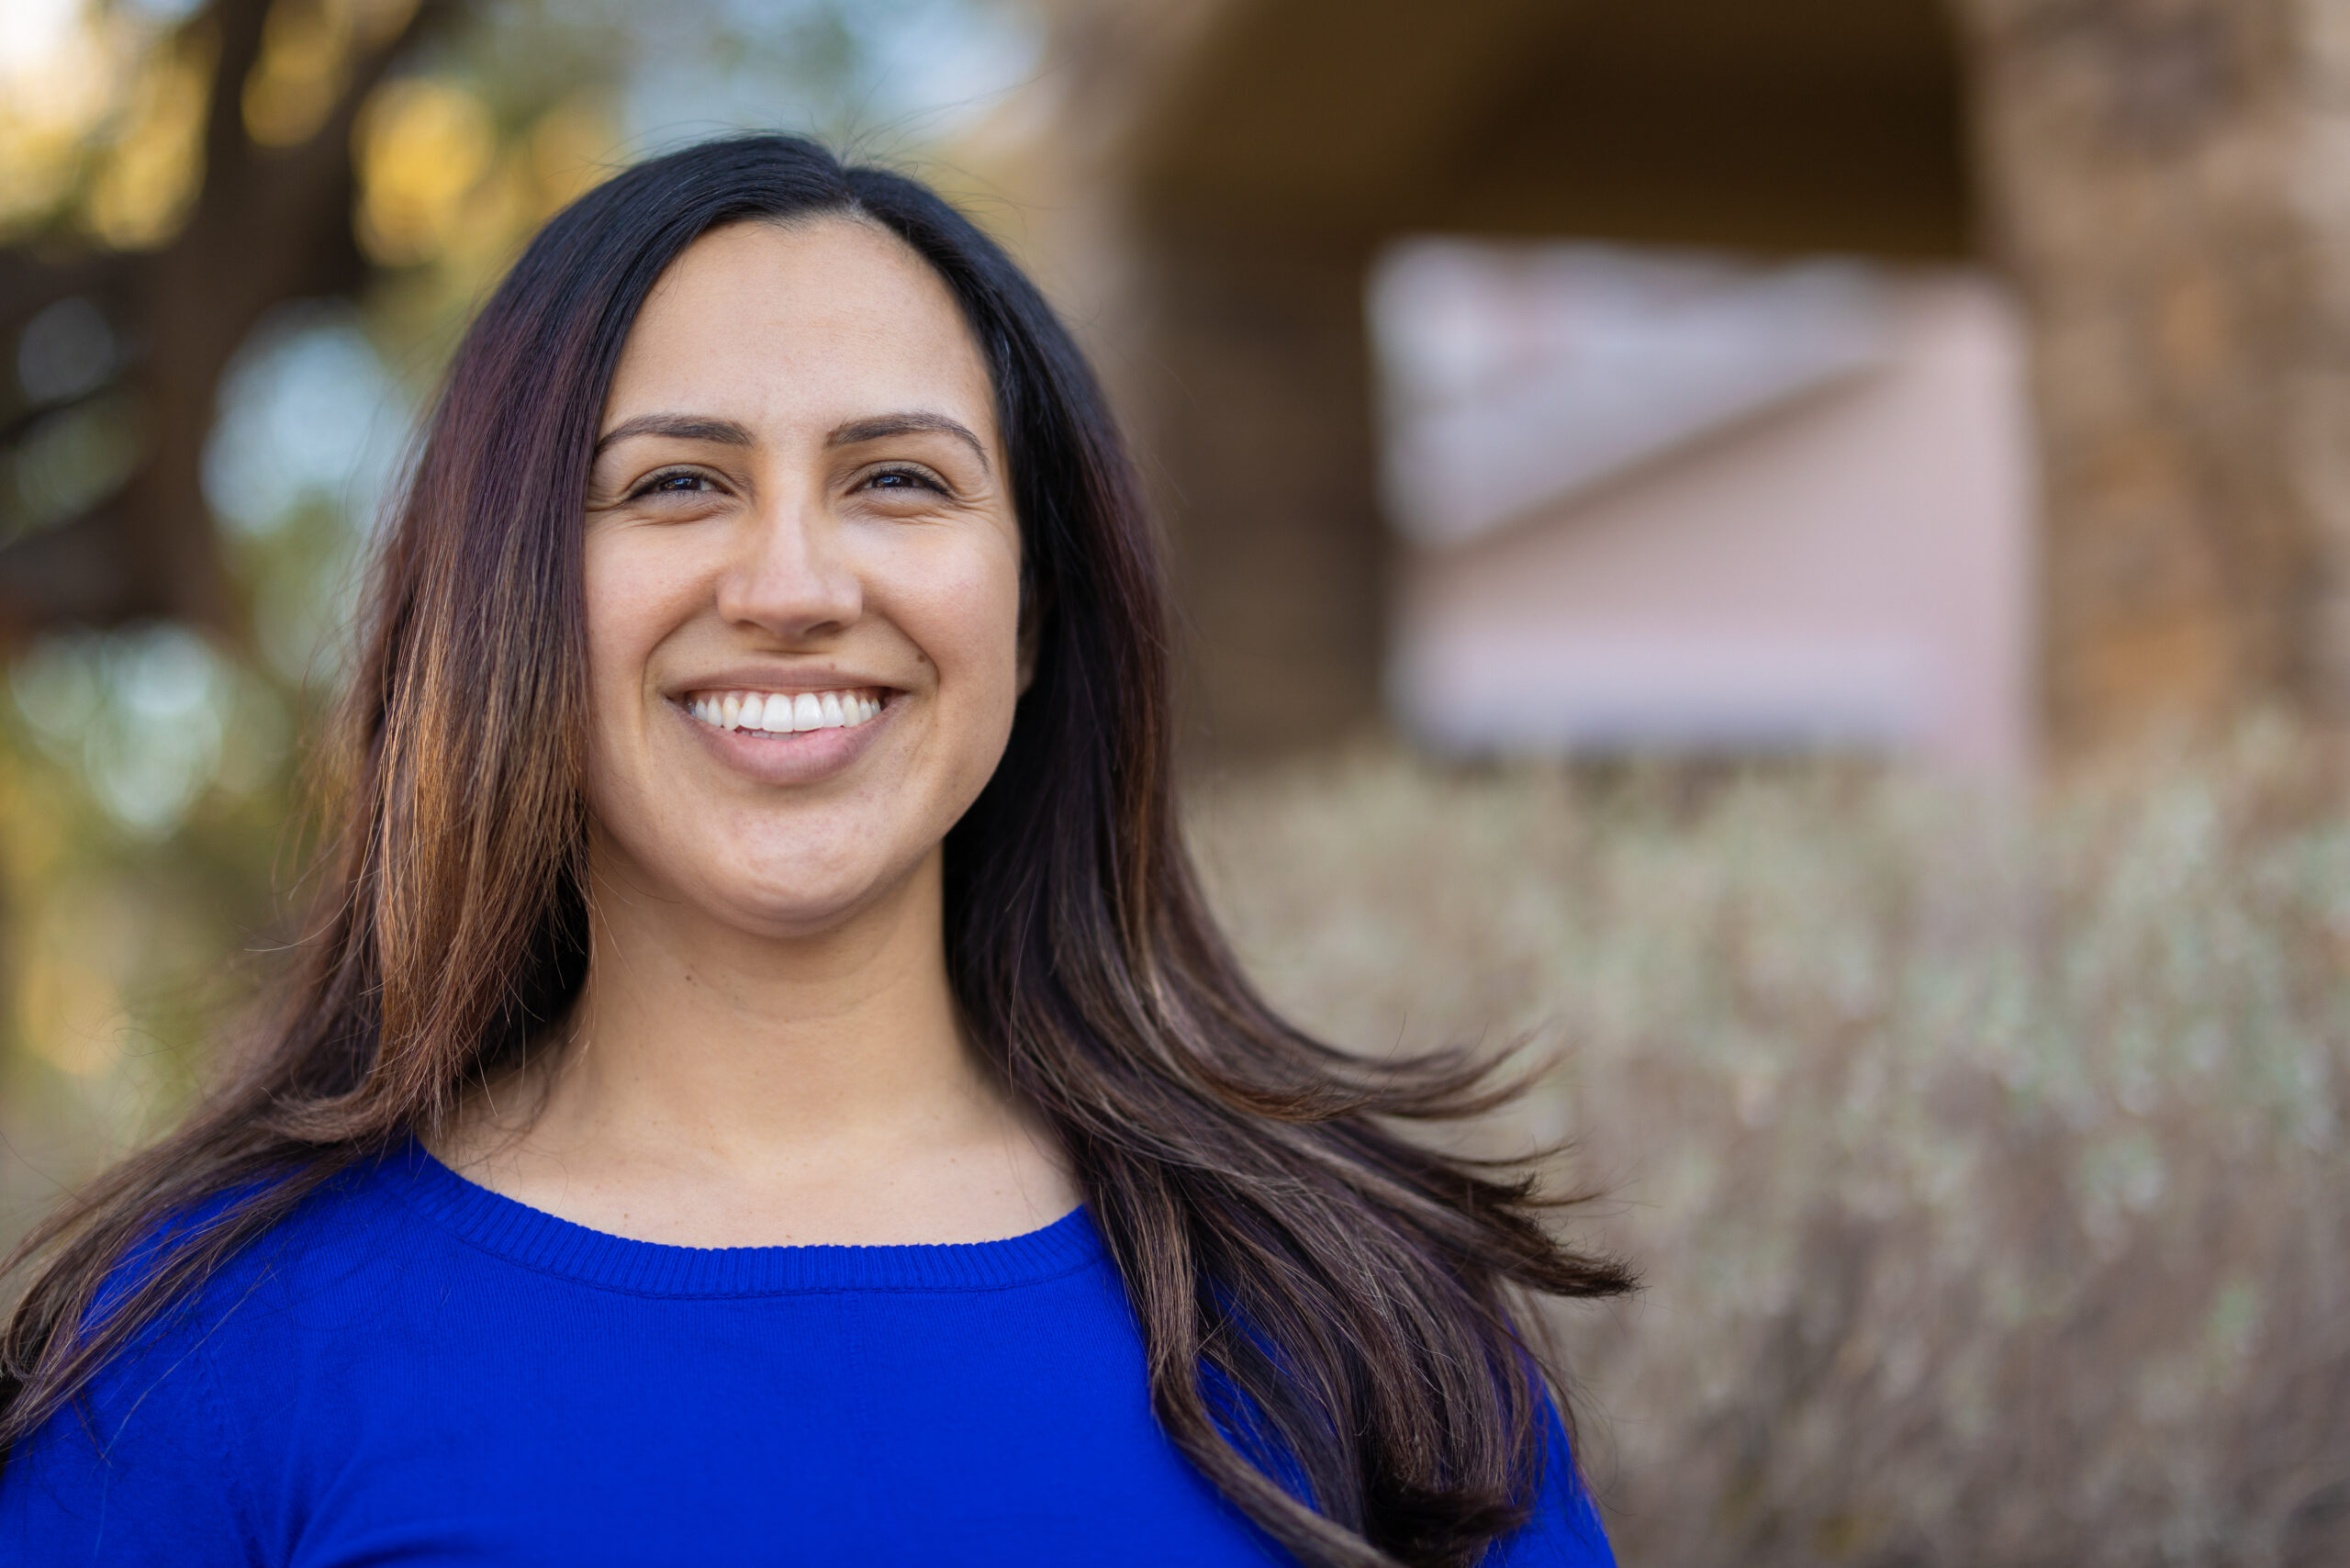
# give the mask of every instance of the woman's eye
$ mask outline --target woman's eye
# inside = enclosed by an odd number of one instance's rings
[[[943,493],[944,487],[934,477],[918,470],[896,469],[880,471],[869,476],[866,483],[867,487],[884,490],[927,490]]]
[[[659,494],[684,494],[698,493],[711,487],[707,476],[689,471],[671,471],[653,476],[642,483],[632,494],[637,497]]]

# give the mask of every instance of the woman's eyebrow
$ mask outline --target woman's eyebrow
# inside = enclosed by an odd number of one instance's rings
[[[598,454],[620,441],[641,435],[657,435],[678,439],[748,447],[755,443],[749,429],[734,421],[711,417],[678,414],[650,414],[628,420],[599,437],[594,449]]]
[[[881,415],[845,423],[832,430],[826,441],[827,447],[840,447],[896,435],[932,432],[952,435],[968,444],[984,466],[988,464],[987,451],[978,436],[965,425],[945,415],[928,412],[912,411]]]

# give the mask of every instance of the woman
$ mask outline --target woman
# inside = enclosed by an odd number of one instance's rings
[[[1001,251],[922,185],[768,136],[710,143],[625,172],[552,221],[460,346],[375,579],[373,622],[349,702],[348,824],[283,1015],[185,1127],[112,1173],[34,1238],[39,1267],[7,1333],[0,1558],[181,1563],[877,1562],[1443,1563],[1606,1560],[1513,1298],[1613,1294],[1627,1277],[1550,1239],[1529,1194],[1391,1133],[1387,1119],[1457,1117],[1493,1099],[1463,1059],[1371,1067],[1302,1037],[1253,996],[1202,908],[1172,817],[1161,574],[1099,393],[1065,331]]]

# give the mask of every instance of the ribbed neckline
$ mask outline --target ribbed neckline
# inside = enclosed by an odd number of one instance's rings
[[[461,1177],[412,1139],[383,1157],[382,1180],[409,1204],[480,1249],[540,1271],[630,1294],[680,1297],[711,1297],[832,1291],[982,1291],[1034,1283],[1076,1271],[1105,1257],[1098,1236],[1082,1206],[1041,1230],[1001,1240],[969,1243],[880,1246],[822,1245],[706,1249],[635,1240],[604,1233],[530,1207]]]

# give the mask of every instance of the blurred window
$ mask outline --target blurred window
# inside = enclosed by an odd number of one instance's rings
[[[1837,258],[1776,263],[1584,244],[1506,244],[1419,238],[1393,246],[1375,270],[1368,301],[1382,379],[1385,507],[1403,541],[1390,684],[1399,720],[1426,743],[1454,752],[1908,750],[1973,772],[2014,773],[2028,760],[2031,483],[2020,326],[1999,284],[1973,270],[1900,272]]]

